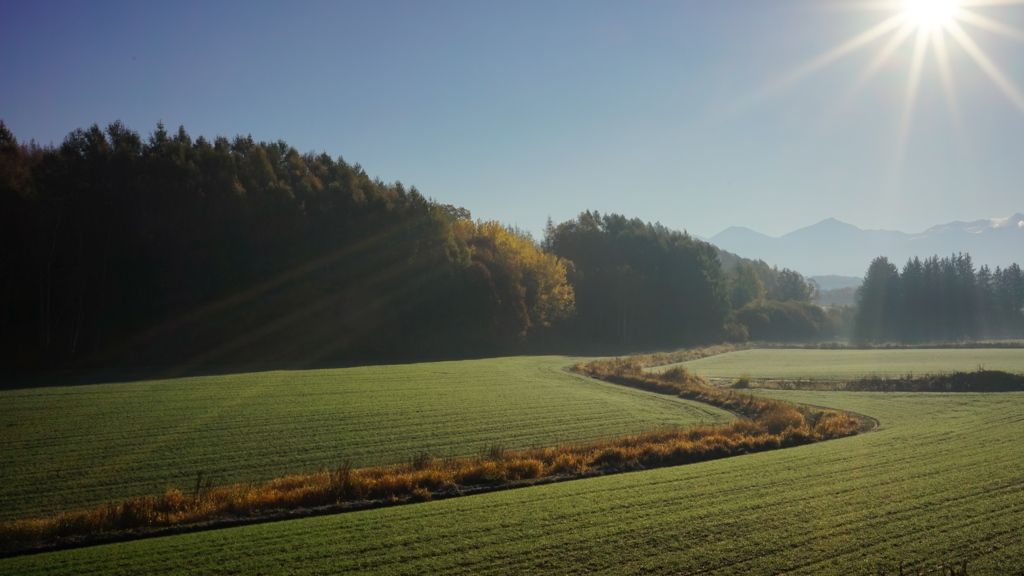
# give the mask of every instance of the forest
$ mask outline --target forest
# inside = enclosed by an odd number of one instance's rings
[[[160,125],[146,138],[119,122],[72,131],[58,147],[23,144],[0,122],[0,264],[4,270],[1,292],[0,359],[10,368],[78,366],[259,363],[354,363],[564,349],[581,343],[593,346],[711,341],[719,338],[729,308],[723,271],[711,247],[688,236],[619,216],[581,215],[579,221],[552,227],[543,245],[525,233],[494,222],[474,221],[467,210],[424,197],[416,188],[369,177],[360,165],[323,154],[301,153],[284,142],[256,142],[250,137],[192,139],[182,126],[173,134]]]
[[[56,147],[22,143],[0,122],[0,360],[7,369],[165,365],[198,366],[252,363],[309,366],[526,353],[611,353],[732,341],[818,341],[846,337],[852,324],[860,341],[1012,335],[1021,333],[1021,269],[973,270],[968,257],[910,263],[901,275],[887,262],[871,264],[854,321],[851,308],[815,306],[817,287],[798,273],[726,253],[683,232],[619,215],[585,211],[572,221],[549,223],[541,240],[497,222],[474,220],[467,210],[426,197],[415,188],[370,177],[362,167],[325,154],[301,153],[284,142],[255,142],[252,137],[192,138],[182,126],[172,134],[160,123],[146,139],[120,122],[74,130]]]

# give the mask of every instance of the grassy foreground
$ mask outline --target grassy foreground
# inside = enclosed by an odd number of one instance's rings
[[[957,349],[879,349],[857,350],[775,349],[750,349],[726,353],[672,365],[681,366],[691,372],[707,378],[738,378],[744,375],[759,378],[788,379],[844,379],[874,376],[887,377],[958,372],[973,372],[981,368],[1019,374],[1024,373],[1024,348],[990,349]],[[658,369],[670,369],[670,365]]]
[[[522,357],[471,361],[307,371],[284,371],[71,387],[32,388],[0,392],[0,521],[36,516],[152,494],[164,494],[170,485],[190,494],[200,471],[216,484],[263,481],[291,474],[338,468],[347,460],[354,468],[399,463],[427,455],[443,458],[473,456],[498,443],[508,450],[584,442],[667,427],[726,424],[734,419],[728,412],[700,404],[598,382],[561,370],[574,360],[562,357]]]
[[[42,547],[67,547],[67,542],[110,542],[160,530],[213,523],[220,527],[249,518],[282,518],[302,510],[349,511],[382,503],[416,502],[502,488],[542,481],[585,477],[705,461],[845,437],[873,427],[874,422],[839,411],[810,407],[709,387],[706,380],[678,368],[655,375],[644,370],[637,358],[601,360],[573,366],[572,370],[631,387],[682,397],[729,410],[743,418],[727,425],[667,429],[584,444],[576,443],[516,452],[493,446],[489,454],[473,458],[439,459],[422,456],[403,464],[354,469],[347,464],[337,470],[287,476],[263,483],[203,484],[199,476],[191,494],[170,488],[165,494],[109,503],[90,509],[72,510],[51,517],[0,523],[0,555]]]
[[[1024,441],[1024,393],[984,394],[871,393],[767,391],[769,397],[851,410],[877,417],[882,425],[873,433],[827,442],[703,463],[392,508],[236,528],[0,560],[0,574],[134,574],[138,573],[299,574],[352,573],[399,574],[457,574],[568,573],[851,574],[894,573],[901,560],[908,570],[923,570],[968,557],[971,574],[1024,574]]]

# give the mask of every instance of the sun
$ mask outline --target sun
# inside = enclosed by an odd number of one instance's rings
[[[909,64],[902,101],[902,113],[896,140],[897,156],[901,156],[908,140],[917,100],[926,69],[934,70],[939,78],[954,120],[959,117],[953,67],[954,56],[965,57],[974,63],[1018,110],[1024,113],[1024,94],[1005,71],[974,39],[973,34],[991,34],[1024,43],[1024,32],[1001,19],[997,19],[985,14],[984,8],[994,6],[1016,6],[1024,8],[1024,0],[842,0],[846,4],[869,11],[879,11],[889,14],[873,25],[754,92],[748,98],[749,103],[786,89],[807,76],[852,53],[863,50],[874,53],[849,92],[854,93],[882,69],[889,68],[901,57]]]
[[[917,28],[934,28],[944,26],[952,20],[957,10],[959,3],[954,0],[903,0],[902,15],[906,23]]]

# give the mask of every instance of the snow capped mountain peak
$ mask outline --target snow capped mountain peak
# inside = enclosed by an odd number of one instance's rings
[[[1024,215],[1017,213],[1012,216],[1005,218],[993,218],[977,220],[972,222],[957,221],[935,226],[915,236],[922,237],[937,234],[959,233],[978,234],[988,231],[998,229],[1024,229]]]
[[[1024,261],[1024,214],[1019,212],[1007,218],[993,218],[967,222],[960,221],[937,225],[917,234],[880,230],[864,230],[831,218],[773,239],[746,228],[731,228],[711,238],[711,242],[723,249],[747,258],[760,259],[772,265],[794,269],[806,275],[836,274],[850,276],[861,276],[874,257],[885,256],[899,266],[909,258],[917,257],[944,256],[961,252],[970,253],[976,266],[988,265],[992,268]]]
[[[992,229],[993,228],[1024,228],[1024,215],[1017,213],[1010,217],[1004,218],[990,219]]]

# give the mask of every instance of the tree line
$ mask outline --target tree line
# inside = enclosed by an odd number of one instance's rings
[[[132,364],[327,363],[466,356],[499,353],[666,347],[735,340],[822,337],[827,323],[809,302],[815,288],[797,273],[742,259],[725,271],[717,249],[682,232],[618,215],[587,211],[562,224],[549,223],[542,241],[498,223],[473,220],[467,210],[424,197],[416,188],[371,178],[360,165],[323,154],[301,153],[284,142],[257,142],[251,137],[192,138],[182,127],[172,134],[160,123],[146,139],[120,122],[75,130],[57,147],[20,143],[0,121],[0,359],[7,368]]]
[[[985,264],[976,270],[969,254],[959,253],[943,258],[933,256],[922,261],[917,257],[908,260],[901,271],[885,257],[876,258],[869,266],[863,283],[857,292],[857,307],[853,329],[854,339],[858,341],[898,341],[913,342],[1024,337],[1024,272],[1017,263],[993,271]]]

